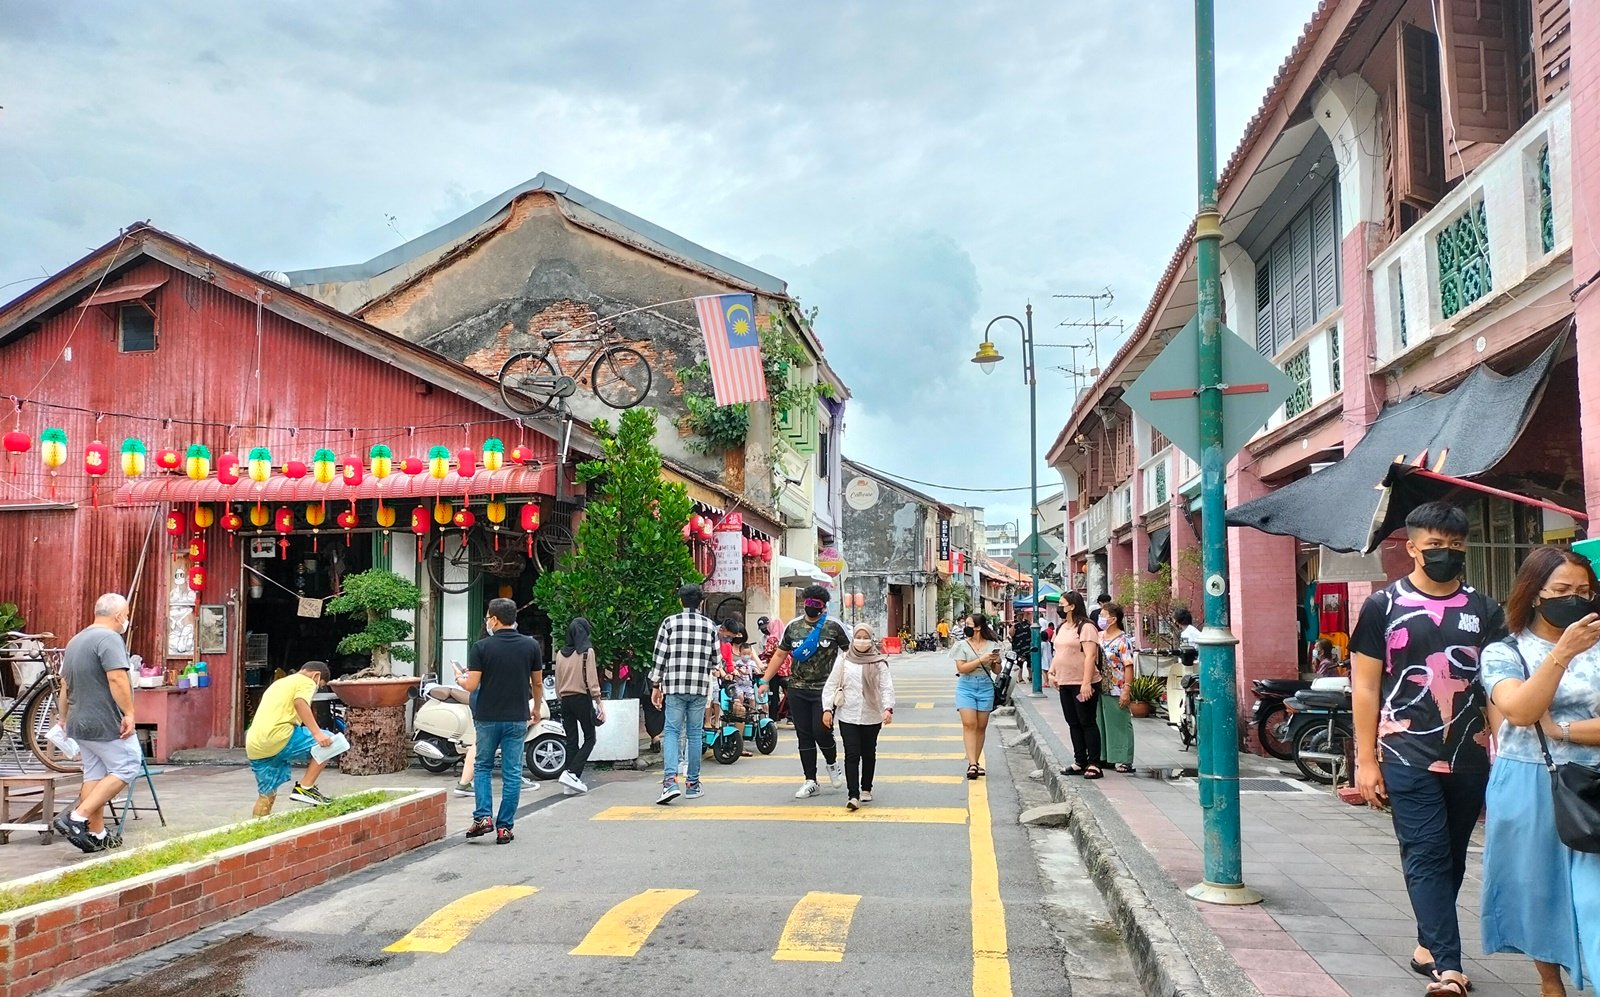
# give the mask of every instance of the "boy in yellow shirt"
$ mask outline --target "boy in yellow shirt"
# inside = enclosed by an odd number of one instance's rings
[[[305,780],[294,784],[290,799],[312,805],[326,804],[330,800],[316,788],[316,782],[326,765],[310,756],[312,746],[329,747],[332,738],[318,725],[310,706],[312,698],[330,679],[330,667],[322,661],[309,661],[298,672],[273,682],[263,695],[246,736],[246,751],[257,782],[258,799],[252,814],[258,817],[271,814],[278,789],[292,778],[291,765],[307,764]]]

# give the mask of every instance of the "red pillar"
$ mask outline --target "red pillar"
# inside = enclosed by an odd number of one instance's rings
[[[1251,683],[1256,678],[1298,678],[1297,555],[1298,540],[1250,529],[1236,528],[1229,530],[1229,567],[1232,587],[1230,603],[1232,633],[1240,640],[1237,655],[1238,700],[1242,715],[1247,718],[1254,701]],[[1241,458],[1227,482],[1227,501],[1230,508],[1254,499],[1271,491]],[[1242,721],[1240,728],[1252,750],[1258,749],[1254,728]]]
[[[1600,269],[1600,235],[1593,220],[1600,219],[1600,4],[1574,3],[1571,10],[1572,98],[1573,269],[1575,286],[1591,281]],[[1579,292],[1576,302],[1577,349],[1583,477],[1589,537],[1600,535],[1600,281]]]

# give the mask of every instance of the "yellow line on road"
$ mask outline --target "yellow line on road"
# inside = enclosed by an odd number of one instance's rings
[[[914,730],[936,729],[945,730],[960,730],[962,725],[958,723],[903,723],[897,722],[884,730],[892,730],[896,731],[909,729]]]
[[[961,735],[928,734],[924,735],[895,735],[883,734],[877,739],[881,742],[892,741],[927,741],[950,742],[959,742],[964,739]]]
[[[968,787],[969,833],[969,849],[971,856],[971,902],[974,997],[1009,997],[1012,993],[1004,909],[1001,896],[986,780],[971,780]]]
[[[795,905],[784,927],[778,946],[772,958],[776,961],[841,962],[852,918],[861,896],[813,891],[808,893]]]
[[[935,703],[931,702],[918,702],[914,704],[913,708],[919,710],[935,709]]]
[[[790,775],[761,776],[703,776],[702,782],[715,785],[728,784],[759,785],[793,785],[798,777]],[[959,784],[967,781],[963,775],[876,775],[874,781],[875,785],[902,783],[950,784]]]
[[[386,952],[411,952],[446,953],[467,937],[476,927],[496,912],[513,901],[537,892],[537,887],[502,885],[474,892],[452,902],[428,917],[408,934],[386,948]]]
[[[957,752],[947,753],[880,752],[876,756],[878,760],[958,760],[967,757],[962,753]],[[776,752],[768,758],[794,761],[798,756],[791,752]]]
[[[598,813],[590,819],[600,821],[764,821],[787,822],[851,822],[941,824],[961,824],[967,820],[967,811],[958,807],[877,807],[869,805],[854,813],[839,806],[818,807],[805,805],[785,806],[681,806],[665,807],[653,806],[613,806]]]
[[[650,889],[618,903],[599,919],[580,944],[568,953],[577,956],[633,957],[639,951],[667,913],[677,905],[697,894],[698,890],[670,889]]]

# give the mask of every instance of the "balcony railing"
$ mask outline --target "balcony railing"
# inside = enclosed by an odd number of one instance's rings
[[[1289,345],[1274,361],[1296,384],[1296,389],[1264,426],[1262,432],[1268,432],[1297,418],[1329,398],[1341,393],[1343,384],[1341,345],[1342,339],[1342,312],[1336,312]]]
[[[1550,267],[1572,244],[1570,97],[1564,93],[1526,124],[1433,209],[1381,253],[1372,263],[1377,358],[1381,367],[1403,360],[1408,354],[1495,311],[1521,291],[1555,276]]]

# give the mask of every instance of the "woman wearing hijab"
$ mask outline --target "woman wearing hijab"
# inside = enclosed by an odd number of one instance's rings
[[[588,793],[588,788],[580,777],[594,747],[596,725],[605,721],[603,701],[597,666],[597,657],[590,638],[591,629],[586,617],[576,617],[569,624],[565,643],[555,655],[554,668],[557,694],[560,700],[566,736],[567,765],[559,780],[566,795]]]
[[[868,624],[857,624],[852,628],[851,641],[844,656],[837,658],[824,687],[822,725],[830,728],[837,719],[844,748],[844,765],[848,796],[846,808],[854,812],[862,802],[871,802],[878,736],[882,728],[892,723],[894,703],[893,683],[887,658],[880,649]]]

